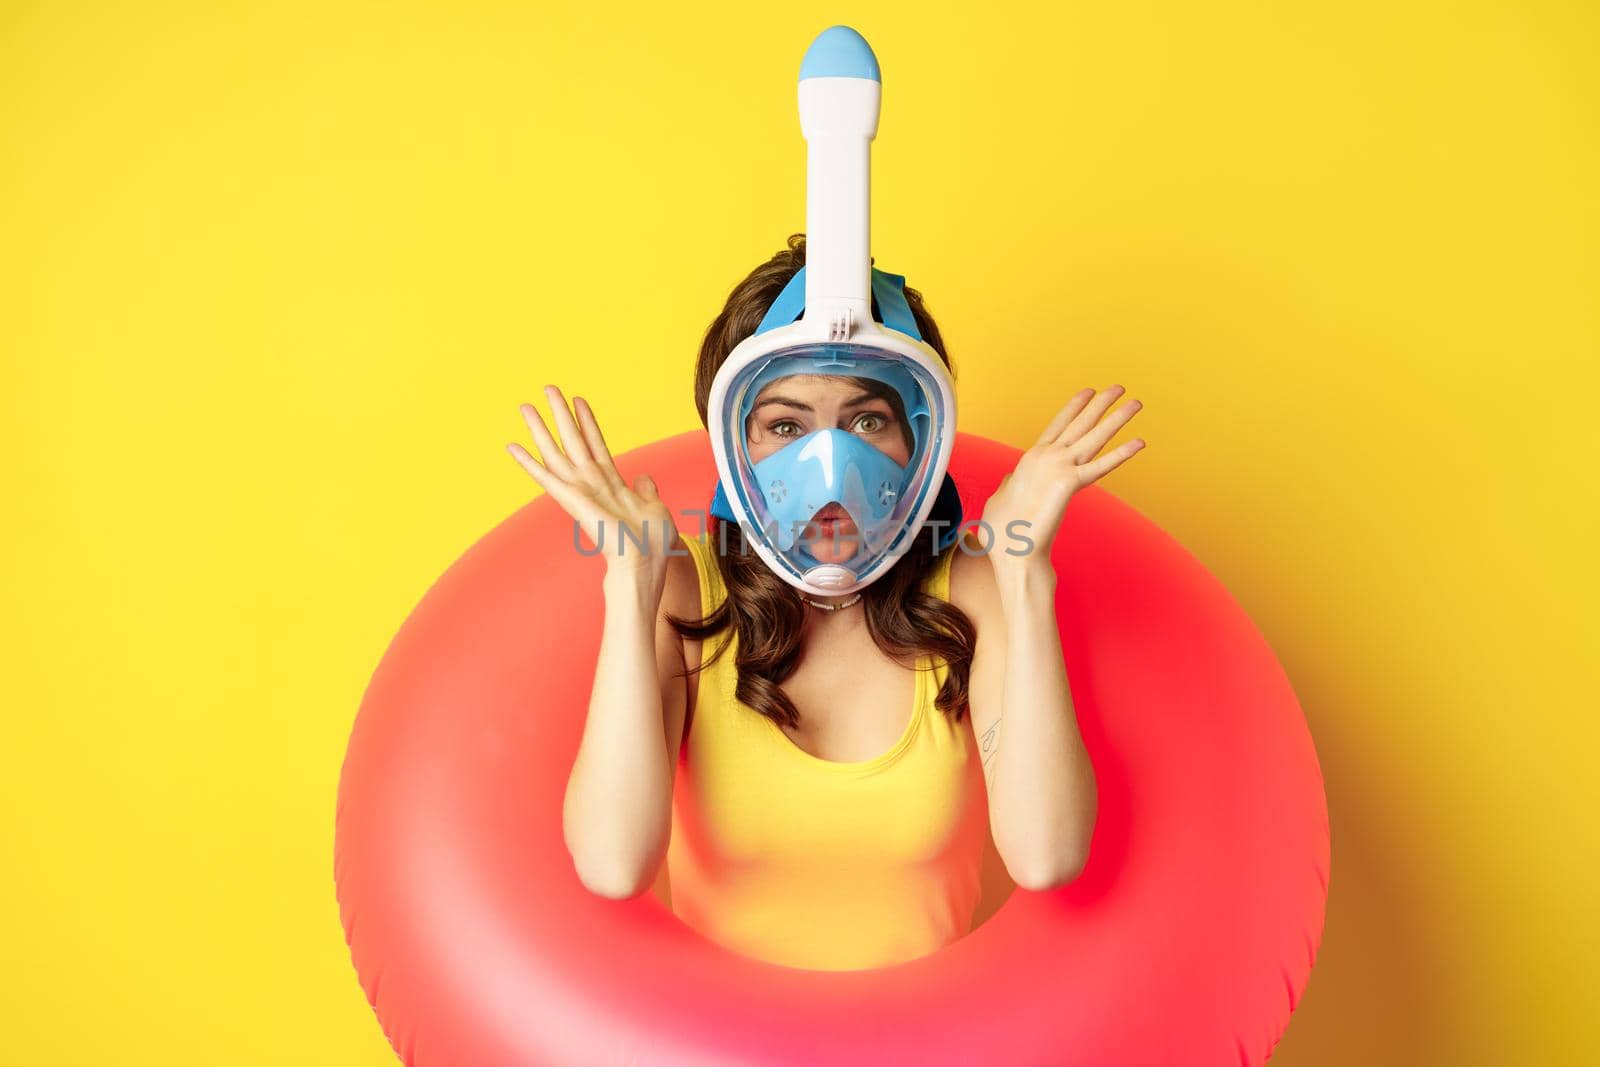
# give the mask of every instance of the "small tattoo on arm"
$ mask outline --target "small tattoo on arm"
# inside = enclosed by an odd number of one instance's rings
[[[993,757],[998,748],[998,730],[1001,719],[997,719],[993,725],[983,733],[980,739],[980,751],[982,763],[986,776],[990,777],[992,783]]]

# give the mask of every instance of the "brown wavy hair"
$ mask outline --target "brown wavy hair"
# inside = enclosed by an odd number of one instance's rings
[[[805,609],[799,591],[770,570],[753,551],[739,525],[713,516],[707,518],[708,538],[728,595],[716,609],[699,620],[667,616],[676,631],[686,639],[702,641],[732,626],[737,636],[737,699],[781,725],[797,728],[800,714],[780,686],[798,666]],[[935,530],[925,525],[911,546],[889,570],[861,591],[866,623],[871,639],[886,656],[902,662],[922,653],[944,658],[949,673],[936,698],[936,706],[959,723],[967,711],[969,673],[976,633],[970,619],[954,605],[922,591],[919,585],[940,561],[934,550]],[[695,400],[702,423],[708,425],[708,401],[714,376],[739,342],[754,333],[771,302],[805,263],[805,234],[793,234],[783,249],[736,284],[702,340],[695,372]],[[952,367],[940,332],[918,291],[906,285],[904,295],[924,340]],[[729,647],[725,641],[712,658],[703,659],[697,670],[703,670]],[[954,544],[944,551],[960,551]]]

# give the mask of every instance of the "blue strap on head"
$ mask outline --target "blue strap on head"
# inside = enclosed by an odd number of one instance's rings
[[[885,326],[903,333],[918,341],[923,340],[903,291],[904,275],[891,274],[876,268],[871,269],[871,289],[877,320]],[[805,304],[805,269],[803,265],[791,278],[771,304],[753,335],[793,323],[803,313]]]
[[[915,318],[904,295],[904,275],[890,274],[873,267],[871,283],[872,293],[877,309],[879,321],[885,326],[906,334],[919,342],[924,340],[916,324]]]
[[[904,276],[886,272],[874,267],[871,271],[871,289],[877,321],[920,342],[923,338],[904,294]],[[789,280],[769,307],[755,331],[756,335],[792,323],[803,313],[805,304],[805,268],[803,265]],[[927,520],[946,524],[937,532],[938,549],[942,552],[959,538],[963,514],[959,494],[951,476],[946,473]],[[730,522],[738,522],[719,479],[710,507],[710,514]]]

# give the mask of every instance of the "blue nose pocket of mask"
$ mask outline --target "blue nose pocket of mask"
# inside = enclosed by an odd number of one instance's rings
[[[937,550],[942,552],[956,542],[959,537],[964,514],[958,489],[953,479],[946,473],[927,520],[936,530]],[[716,485],[708,513],[729,522],[738,522],[720,481]]]
[[[888,544],[887,522],[893,515],[906,479],[906,469],[858,435],[833,427],[808,434],[754,464],[751,470],[764,502],[768,520],[775,524],[774,539],[781,552],[791,550],[810,517],[830,502],[847,510],[860,536],[868,545]]]

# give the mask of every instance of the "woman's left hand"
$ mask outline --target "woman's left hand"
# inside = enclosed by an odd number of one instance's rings
[[[1100,393],[1088,387],[1073,396],[990,497],[982,515],[991,539],[989,557],[995,568],[1049,566],[1051,545],[1072,495],[1114,469],[1145,446],[1142,437],[1128,441],[1103,456],[1097,455],[1110,438],[1143,407],[1139,401],[1131,400],[1102,422],[1101,418],[1125,391],[1119,384]],[[1033,541],[1033,547],[1024,554],[1016,555],[1019,535]],[[1011,530],[1011,523],[1025,523]]]

